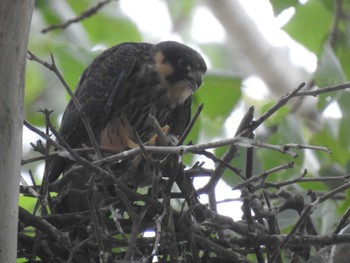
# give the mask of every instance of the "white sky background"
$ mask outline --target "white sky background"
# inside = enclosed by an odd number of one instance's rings
[[[292,61],[296,64],[303,66],[311,73],[315,70],[317,61],[315,56],[290,39],[280,28],[293,14],[293,8],[282,13],[279,17],[275,18],[271,7],[269,1],[265,0],[240,0],[247,12],[256,22],[259,28],[268,41],[272,44],[278,46],[284,46],[289,48]],[[145,41],[152,42],[158,42],[164,40],[173,40],[182,41],[179,35],[174,34],[171,30],[171,22],[168,11],[163,1],[159,0],[120,0],[119,3],[124,13],[132,19],[137,25],[143,34]],[[218,42],[224,42],[226,37],[225,32],[220,24],[207,8],[203,6],[199,6],[194,12],[194,19],[192,22],[191,35],[195,41],[199,43]],[[245,93],[255,99],[262,100],[268,96],[268,90],[262,81],[254,76],[245,80],[243,85]],[[218,205],[219,213],[231,216],[236,220],[241,218],[240,202],[233,202]],[[217,200],[223,200],[227,198],[239,198],[239,192],[232,192],[231,188],[221,182],[217,192]],[[39,137],[24,127],[24,137],[23,150],[26,151],[32,150],[28,142],[35,142]],[[336,104],[332,104],[325,114],[335,117],[341,117]],[[243,112],[237,111],[233,113],[232,118],[236,119]],[[206,196],[201,196],[201,202],[207,202]],[[43,166],[39,166],[40,171],[36,174],[42,174]],[[206,182],[200,181],[197,186],[202,185]],[[186,43],[190,45],[194,43]],[[235,122],[227,120],[231,123]],[[208,65],[210,69],[210,63]]]

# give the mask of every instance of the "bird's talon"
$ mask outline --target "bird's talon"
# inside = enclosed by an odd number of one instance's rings
[[[165,126],[161,128],[165,136],[169,135],[170,131],[170,126],[169,125],[165,125]]]
[[[127,146],[131,149],[133,149],[139,147],[139,145],[133,141],[129,139],[127,143]]]
[[[155,145],[159,142],[160,136],[157,134],[156,134],[152,136],[148,142],[149,145]],[[165,126],[161,128],[162,131],[165,138],[169,135],[170,131],[170,127],[169,125],[165,125]]]

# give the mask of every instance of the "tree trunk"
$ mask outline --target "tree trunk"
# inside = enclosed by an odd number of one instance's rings
[[[34,5],[34,0],[1,0],[0,5],[0,112],[0,210],[0,262],[16,262],[17,254],[17,239],[19,180],[20,168],[21,164],[22,142],[23,110],[24,82],[26,59],[26,55],[30,23]]]

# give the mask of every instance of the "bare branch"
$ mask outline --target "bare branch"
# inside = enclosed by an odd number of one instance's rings
[[[82,106],[72,91],[57,67],[55,63],[55,61],[53,56],[51,53],[51,61],[52,63],[50,64],[40,59],[32,53],[33,52],[28,51],[29,56],[28,57],[29,60],[32,60],[37,62],[55,73],[55,74],[61,82],[64,87],[69,94],[79,114],[88,134],[90,140],[99,158],[103,157],[102,156],[94,134],[91,127],[90,123]]]
[[[42,30],[41,33],[46,33],[53,30],[58,29],[64,29],[74,23],[77,23],[89,17],[98,12],[98,10],[102,8],[105,5],[112,1],[113,0],[102,0],[94,6],[83,12],[77,17],[72,19],[67,20],[65,23],[60,24],[52,25]]]
[[[341,90],[349,89],[350,87],[350,83],[343,83],[345,84],[341,84],[324,88],[317,89],[306,91],[299,92],[293,96],[296,96],[294,97],[300,96],[298,97],[309,96],[317,96],[321,94],[328,93]]]
[[[275,167],[269,170],[263,172],[258,175],[253,176],[250,178],[241,183],[237,184],[233,189],[234,190],[241,189],[246,186],[250,184],[259,180],[264,180],[267,176],[279,171],[287,169],[293,168],[294,163],[293,162],[289,162],[289,163]]]

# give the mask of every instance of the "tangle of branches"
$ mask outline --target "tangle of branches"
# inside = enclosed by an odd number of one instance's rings
[[[29,187],[22,179],[21,194],[36,199],[37,203],[33,214],[20,206],[19,213],[18,258],[25,258],[30,262],[158,262],[216,262],[283,262],[283,257],[308,260],[311,249],[319,250],[329,245],[350,242],[350,235],[339,231],[345,227],[350,211],[346,212],[331,235],[318,235],[311,216],[321,203],[331,198],[335,198],[350,188],[349,175],[330,177],[307,177],[307,171],[293,179],[276,182],[269,180],[270,176],[294,167],[293,160],[253,175],[254,152],[263,149],[287,155],[292,159],[298,158],[297,152],[306,149],[331,154],[330,150],[324,147],[287,142],[282,145],[269,144],[254,138],[255,130],[293,98],[303,96],[317,96],[321,93],[350,88],[350,83],[309,91],[303,91],[304,83],[289,94],[284,96],[258,118],[253,119],[254,108],[249,108],[234,137],[200,144],[182,144],[200,113],[200,108],[177,145],[169,146],[147,146],[140,143],[140,147],[120,153],[111,152],[96,145],[92,148],[70,149],[58,135],[56,141],[51,138],[51,134],[58,134],[50,120],[50,111],[42,110],[47,126],[46,133],[25,121],[25,126],[43,138],[32,147],[41,155],[30,160],[23,160],[23,164],[44,160],[48,163],[53,156],[58,154],[70,159],[74,164],[58,181],[48,184],[44,177],[42,184],[38,186],[35,181]],[[243,219],[236,221],[217,212],[216,188],[226,169],[240,180],[233,188],[241,191]],[[290,191],[288,187],[299,183],[333,181],[342,182],[340,186],[321,194],[310,191],[304,195]],[[198,162],[187,168],[182,160],[186,154],[200,155],[213,160],[216,165],[214,169],[206,169]],[[298,216],[289,232],[282,234],[278,215],[287,210],[294,210]],[[37,61],[55,73],[74,100],[74,96],[57,68],[53,58],[51,63],[44,62],[29,52],[29,59]],[[241,167],[233,167],[230,162],[237,157],[239,149],[244,149],[246,158]],[[208,183],[199,190],[193,186],[193,177],[209,177]],[[221,159],[207,150],[228,145],[227,150]],[[199,194],[209,195],[209,204],[200,203]],[[135,185],[135,181],[144,183]]]

